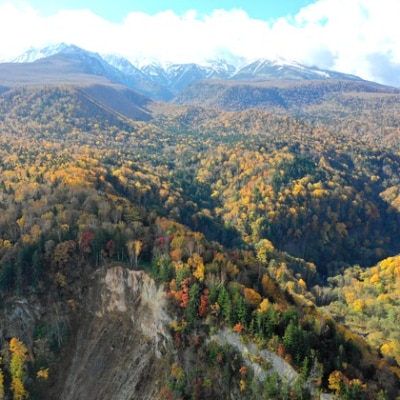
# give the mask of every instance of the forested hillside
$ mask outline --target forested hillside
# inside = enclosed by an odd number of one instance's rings
[[[136,118],[99,100],[90,89],[65,85],[13,89],[0,95],[0,239],[0,284],[3,315],[17,300],[32,302],[40,315],[25,326],[6,322],[0,327],[2,354],[0,381],[0,398],[43,398],[63,387],[63,372],[72,364],[68,354],[75,339],[74,330],[85,313],[85,300],[96,271],[119,266],[147,271],[165,292],[171,321],[168,328],[173,344],[164,355],[169,378],[157,383],[160,399],[242,398],[247,399],[316,399],[320,392],[329,392],[345,399],[395,399],[399,394],[400,376],[396,305],[398,288],[397,257],[400,252],[399,233],[400,153],[372,139],[329,129],[287,116],[277,116],[258,110],[231,112],[153,103],[140,97]],[[263,355],[264,349],[276,355],[294,368],[295,378],[289,382]],[[240,353],[239,348],[220,341],[226,330],[243,345],[255,345],[254,353]],[[60,314],[50,312],[49,301],[56,303]]]
[[[288,115],[338,135],[344,135],[364,139],[379,146],[386,144],[399,148],[398,135],[399,131],[398,112],[400,98],[398,89],[366,81],[357,82],[337,80],[319,81],[301,81],[297,82],[276,80],[263,82],[245,81],[232,81],[208,80],[199,82],[190,86],[175,97],[174,102],[178,104],[197,105],[231,111],[241,111],[249,109],[258,109],[279,115]]]

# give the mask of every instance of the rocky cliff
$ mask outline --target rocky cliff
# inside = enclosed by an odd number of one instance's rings
[[[169,370],[166,366],[171,353],[170,337],[166,328],[169,318],[165,310],[165,295],[161,289],[157,288],[153,280],[142,271],[134,271],[118,266],[108,269],[101,269],[93,274],[86,294],[82,298],[80,319],[75,318],[74,328],[64,364],[65,369],[59,372],[52,390],[53,396],[61,392],[60,400],[90,400],[107,399],[111,400],[146,399],[158,399],[161,386],[165,383]]]

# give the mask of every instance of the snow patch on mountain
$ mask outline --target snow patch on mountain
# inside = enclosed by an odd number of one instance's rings
[[[121,72],[129,76],[139,77],[145,80],[146,76],[141,70],[136,67],[127,59],[119,55],[115,54],[104,54],[100,56],[108,63],[112,66],[117,69]]]
[[[58,43],[41,48],[31,48],[26,51],[19,56],[15,58],[7,60],[8,62],[19,63],[27,63],[31,62],[57,54],[65,52],[71,45],[64,43]]]

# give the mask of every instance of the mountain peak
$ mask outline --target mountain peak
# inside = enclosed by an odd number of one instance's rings
[[[134,65],[127,59],[123,57],[118,54],[101,54],[102,59],[115,68],[121,72],[129,76],[137,77],[142,79],[146,79],[146,75],[139,69]]]
[[[61,53],[75,52],[80,51],[84,51],[77,46],[72,44],[67,44],[63,42],[59,43],[52,44],[41,48],[31,48],[26,51],[19,56],[13,59],[9,60],[10,62],[17,63],[27,63],[36,61],[40,59],[44,58]]]
[[[242,80],[316,80],[337,79],[362,81],[364,80],[356,76],[334,71],[321,69],[315,66],[307,66],[296,61],[287,59],[280,57],[276,57],[271,59],[263,58],[253,60],[243,65],[234,76],[235,79]]]
[[[276,56],[269,58],[265,57],[257,58],[251,60],[247,60],[242,66],[244,67],[246,65],[257,63],[261,64],[265,64],[279,66],[294,66],[298,67],[299,66],[303,67],[304,66],[300,63],[292,59],[285,58],[280,56]]]

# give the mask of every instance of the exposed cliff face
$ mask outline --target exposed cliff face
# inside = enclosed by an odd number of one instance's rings
[[[142,271],[133,271],[125,269],[121,267],[116,267],[107,271],[106,275],[100,284],[101,305],[96,315],[101,318],[111,315],[121,313],[129,316],[135,328],[139,328],[144,336],[151,338],[154,344],[154,350],[157,356],[162,356],[162,351],[168,342],[169,336],[165,328],[165,324],[171,320],[165,311],[166,302],[165,293],[161,288],[157,288],[154,281],[147,274]],[[96,294],[90,297],[96,301]],[[98,306],[97,302],[94,307]]]
[[[166,328],[169,318],[165,310],[165,295],[162,290],[157,288],[153,280],[142,271],[132,271],[122,267],[114,267],[107,270],[99,270],[92,276],[92,283],[83,300],[81,318],[75,323],[76,331],[70,346],[70,361],[66,367],[65,372],[61,371],[56,384],[53,388],[54,394],[61,393],[60,400],[90,400],[107,399],[111,400],[148,399],[157,399],[162,385],[168,373],[170,338]]]
[[[45,345],[41,353],[38,347],[42,342],[35,332],[40,324],[46,325],[49,337],[60,341],[61,352],[51,364],[49,384],[41,395],[43,399],[78,400],[134,400],[165,400],[165,387],[169,380],[172,364],[181,365],[186,376],[184,384],[190,393],[194,381],[190,377],[200,369],[212,371],[213,366],[209,365],[207,345],[213,342],[223,347],[231,347],[243,357],[243,362],[251,368],[258,379],[262,382],[270,373],[277,372],[283,381],[293,386],[299,374],[284,360],[268,350],[260,350],[254,343],[242,341],[239,335],[227,329],[218,330],[212,336],[205,338],[203,347],[195,344],[178,349],[169,332],[168,325],[172,320],[167,313],[166,293],[144,271],[133,271],[121,266],[102,268],[83,278],[78,285],[59,290],[54,288],[42,305],[34,295],[29,298],[9,298],[0,317],[0,333],[5,340],[15,336],[23,339],[35,358],[48,355]],[[202,389],[207,398],[222,398],[241,399],[242,395],[238,385],[232,385],[230,379],[222,374],[214,380],[214,386]],[[228,359],[218,368],[228,369],[232,373],[239,368]],[[69,341],[66,345],[63,326],[69,326]],[[254,362],[255,357],[260,358],[269,366],[264,370],[259,362]],[[80,304],[70,307],[71,295],[75,302],[80,298]]]

